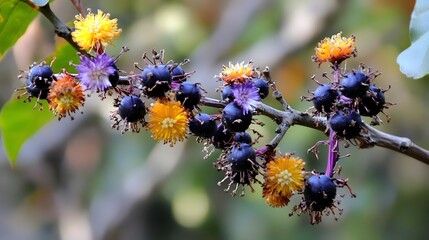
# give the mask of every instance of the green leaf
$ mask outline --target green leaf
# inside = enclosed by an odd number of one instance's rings
[[[0,0],[0,60],[2,59],[7,50],[11,48],[16,42],[25,32],[28,26],[35,17],[37,16],[38,12],[25,3],[21,1],[17,0]]]
[[[416,0],[413,12],[411,16],[410,27],[410,35],[411,45],[401,53],[399,55],[397,58],[397,63],[399,64],[401,72],[407,76],[416,79],[421,78],[429,73],[429,5],[429,1],[425,0]]]
[[[0,113],[0,129],[1,127],[3,145],[7,156],[12,167],[15,165],[18,154],[23,144],[41,128],[53,119],[54,115],[49,110],[45,100],[41,100],[44,105],[43,111],[39,111],[37,106],[33,111],[35,103],[34,99],[29,103],[24,103],[21,98],[20,101],[14,97],[4,105]]]

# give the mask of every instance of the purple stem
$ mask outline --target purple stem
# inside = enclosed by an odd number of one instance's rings
[[[333,175],[333,171],[335,167],[336,163],[338,159],[338,155],[339,147],[338,140],[334,131],[330,128],[329,140],[328,159],[326,168],[325,175],[332,177]],[[339,78],[340,74],[339,69],[339,65],[335,64],[333,67],[333,80],[334,84],[338,84],[339,82]]]
[[[338,140],[337,140],[335,132],[330,129],[329,140],[328,159],[325,174],[326,175],[330,177],[332,177],[334,168],[338,159],[338,153],[339,147]]]

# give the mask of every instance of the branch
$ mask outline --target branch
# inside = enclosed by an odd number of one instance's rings
[[[73,30],[70,28],[52,12],[52,11],[49,4],[39,8],[39,11],[51,22],[55,29],[55,32],[59,37],[63,38],[80,53],[85,55],[89,54],[85,51],[81,50],[77,43],[73,41],[71,34]]]
[[[389,149],[406,155],[424,163],[429,165],[429,151],[419,146],[410,140],[409,138],[392,135],[379,130],[374,128],[370,126],[365,123],[366,133],[362,134],[362,138],[360,139],[359,146],[361,148],[369,148],[377,146]]]
[[[389,149],[406,155],[419,161],[426,164],[429,164],[429,151],[417,145],[408,138],[392,135],[376,129],[364,123],[365,130],[357,140],[359,148],[370,148],[376,146]],[[280,127],[278,135],[271,141],[269,145],[276,147],[290,126],[295,125],[299,125],[326,132],[327,127],[327,121],[325,117],[313,116],[307,113],[298,111],[289,106],[287,111],[283,111],[276,109],[261,102],[257,107],[257,112],[262,115],[267,116],[277,123]],[[222,108],[226,105],[219,100],[205,97],[207,98],[202,99],[202,104],[211,107]]]
[[[77,43],[73,41],[71,33],[73,32],[73,29],[69,28],[64,22],[55,15],[51,9],[49,3],[43,6],[38,6],[33,3],[32,2],[27,0],[22,0],[31,7],[43,14],[51,23],[54,27],[55,29],[55,33],[60,37],[64,39],[79,52],[84,55],[88,55],[89,54],[85,51],[81,50]]]

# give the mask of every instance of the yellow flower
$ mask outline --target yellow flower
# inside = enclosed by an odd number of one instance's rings
[[[313,61],[321,63],[326,62],[330,62],[334,64],[339,63],[348,58],[352,56],[356,56],[357,52],[355,45],[355,36],[351,35],[349,38],[341,37],[341,32],[335,35],[330,38],[326,38],[321,41],[315,49],[315,55],[312,56]]]
[[[224,66],[222,71],[220,74],[219,78],[229,84],[236,83],[242,83],[253,76],[255,72],[253,65],[252,67],[252,62],[246,63],[245,65],[243,61],[242,63],[238,63],[234,65],[235,64],[229,63],[228,67]]]
[[[82,88],[80,84],[76,82],[74,77],[67,74],[65,74],[56,81],[54,81],[53,85],[50,89],[48,97],[50,110],[56,115],[58,115],[59,119],[67,116],[67,113],[73,119],[71,113],[76,111],[78,108],[84,104],[85,98]]]
[[[76,16],[76,20],[74,21],[75,29],[72,33],[72,38],[80,47],[83,50],[89,51],[95,48],[101,47],[100,44],[104,46],[112,43],[112,40],[118,38],[123,29],[118,29],[117,24],[117,19],[110,19],[110,14],[105,14],[99,9],[96,15],[90,12],[85,18],[80,14]]]
[[[287,205],[291,196],[295,193],[302,190],[304,186],[304,176],[305,172],[304,170],[305,162],[300,158],[294,157],[290,154],[286,154],[283,156],[277,157],[273,160],[268,163],[266,169],[264,177],[265,181],[263,184],[263,196],[266,200],[269,205],[275,207],[282,207]]]
[[[181,106],[180,102],[168,101],[161,102],[157,100],[152,106],[150,110],[149,115],[148,127],[152,134],[152,137],[157,141],[162,141],[165,143],[170,142],[172,146],[178,141],[183,141],[186,137],[188,126],[188,117],[187,113],[183,107]]]

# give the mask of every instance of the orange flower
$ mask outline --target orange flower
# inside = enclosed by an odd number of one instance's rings
[[[152,137],[157,141],[162,141],[165,143],[170,142],[172,146],[178,141],[183,141],[186,137],[188,126],[188,117],[187,113],[183,107],[179,102],[171,101],[167,101],[163,102],[157,101],[152,106],[150,109],[149,116],[148,127],[152,134]]]
[[[304,170],[305,162],[300,158],[294,157],[290,154],[286,154],[283,156],[277,157],[273,160],[268,163],[266,169],[265,175],[264,177],[265,181],[263,184],[263,196],[268,204],[273,207],[282,207],[287,205],[291,196],[295,193],[302,190],[304,186],[304,176],[305,172]]]
[[[220,80],[221,79],[228,84],[238,83],[242,83],[244,82],[253,76],[255,72],[253,65],[252,67],[252,62],[250,62],[246,64],[243,63],[245,62],[241,62],[234,65],[235,64],[229,63],[228,67],[224,66],[222,71],[219,76]]]
[[[315,55],[312,56],[313,61],[321,63],[326,62],[330,62],[334,64],[337,64],[348,58],[352,56],[356,56],[357,52],[355,45],[355,36],[351,35],[349,38],[341,37],[341,32],[335,35],[330,38],[326,38],[319,42],[315,50]]]
[[[76,111],[81,106],[84,104],[85,98],[81,85],[77,82],[76,82],[74,77],[68,74],[64,74],[59,77],[57,81],[54,81],[49,93],[48,97],[50,110],[55,114],[53,115],[58,115],[59,119],[67,116],[67,114],[72,118],[71,113]]]

